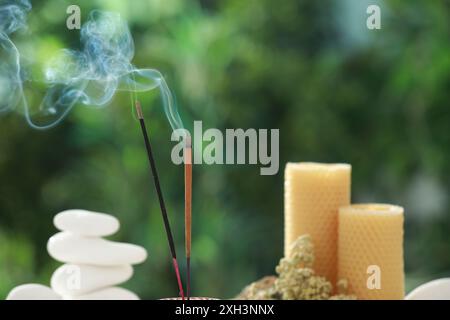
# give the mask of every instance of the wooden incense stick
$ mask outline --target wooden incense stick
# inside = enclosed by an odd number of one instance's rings
[[[174,242],[164,200],[162,193],[158,175],[154,158],[143,115],[142,109],[139,101],[136,101],[135,105],[143,136],[150,166],[151,172],[158,197],[162,216],[169,245],[170,250],[171,252],[173,265],[176,275],[179,289],[179,293],[184,301],[184,292],[181,280]]]
[[[191,278],[190,268],[191,246],[191,236],[192,214],[192,149],[191,138],[187,136],[186,141],[186,145],[184,155],[185,159],[184,163],[185,171],[185,251],[186,255],[187,277],[187,299],[190,300]]]

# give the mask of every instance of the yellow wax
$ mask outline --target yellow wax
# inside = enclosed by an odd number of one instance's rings
[[[339,207],[349,205],[350,201],[351,173],[351,166],[347,164],[292,163],[287,163],[285,171],[285,256],[289,255],[290,246],[300,235],[309,234],[313,241],[315,256],[314,268],[317,274],[325,277],[334,284],[337,276],[337,241],[338,211]]]
[[[403,240],[403,226],[404,216],[402,207],[383,204],[361,204],[340,208],[339,217],[338,268],[339,278],[344,278],[348,280],[350,292],[355,294],[358,299],[375,299],[392,300],[404,298]]]

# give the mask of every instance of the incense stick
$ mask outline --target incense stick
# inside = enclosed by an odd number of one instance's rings
[[[185,151],[184,155],[185,157],[184,161],[185,165],[185,246],[187,270],[187,299],[190,300],[190,293],[191,277],[190,268],[191,246],[191,236],[192,214],[192,149],[191,140],[188,136],[186,143]]]
[[[143,136],[150,166],[152,176],[157,193],[165,229],[172,257],[173,266],[176,274],[179,289],[179,293],[184,301],[184,292],[182,284],[177,260],[172,231],[171,230],[169,221],[163,196],[161,188],[154,158],[143,115],[142,109],[139,101],[136,101],[135,105]]]

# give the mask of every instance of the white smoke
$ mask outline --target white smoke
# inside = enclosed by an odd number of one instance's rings
[[[77,103],[93,107],[102,107],[107,105],[118,90],[132,91],[137,92],[159,89],[161,94],[165,112],[173,129],[183,128],[174,100],[165,80],[159,71],[152,69],[137,69],[131,62],[134,56],[134,42],[126,22],[116,13],[97,11],[91,12],[88,21],[82,26],[81,33],[82,50],[62,49],[45,67],[44,73],[48,89],[39,107],[37,112],[31,113],[23,88],[23,81],[21,74],[20,52],[10,38],[10,34],[26,26],[26,17],[32,6],[27,0],[7,1],[0,1],[0,112],[10,111],[19,108],[23,110],[27,121],[32,127],[40,129],[50,128],[60,122]]]

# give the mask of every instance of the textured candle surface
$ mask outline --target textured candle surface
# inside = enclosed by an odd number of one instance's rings
[[[349,290],[356,295],[358,299],[404,299],[403,242],[403,208],[396,206],[381,204],[361,204],[340,208],[339,217],[338,270],[339,277],[347,279],[349,284]]]
[[[287,163],[285,171],[285,256],[289,255],[290,246],[300,235],[309,234],[312,239],[316,255],[314,267],[317,274],[325,277],[334,284],[337,276],[337,231],[338,223],[337,219],[339,207],[349,205],[350,201],[351,175],[351,166],[347,164],[292,163]]]

